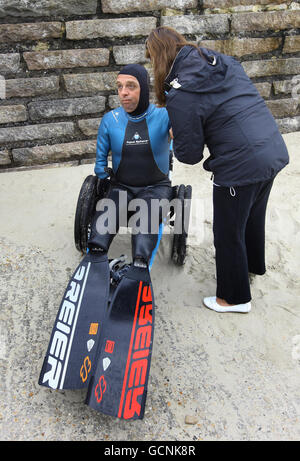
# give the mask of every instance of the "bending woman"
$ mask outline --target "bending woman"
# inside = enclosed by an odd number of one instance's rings
[[[196,164],[202,160],[204,147],[206,144],[211,155],[204,163],[204,169],[212,172],[213,184],[213,228],[216,259],[217,289],[216,295],[204,298],[205,306],[219,312],[249,312],[251,308],[251,295],[249,281],[249,272],[261,275],[265,273],[265,218],[268,199],[275,175],[289,162],[287,149],[276,123],[264,101],[238,61],[231,57],[187,42],[183,36],[169,27],[159,27],[151,32],[146,42],[146,56],[150,57],[154,70],[156,96],[160,106],[166,106],[172,127],[174,139],[174,153],[179,161],[189,164]]]

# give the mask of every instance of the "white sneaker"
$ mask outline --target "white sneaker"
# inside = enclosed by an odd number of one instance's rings
[[[251,304],[250,302],[242,304],[235,305],[229,306],[222,306],[218,304],[216,300],[216,296],[212,296],[214,297],[207,297],[203,299],[204,305],[210,309],[214,310],[214,311],[223,313],[226,312],[231,312],[246,313],[250,312],[251,308]]]

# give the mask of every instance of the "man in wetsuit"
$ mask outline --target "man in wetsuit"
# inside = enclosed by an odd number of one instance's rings
[[[166,108],[158,108],[153,104],[149,104],[149,74],[143,66],[134,64],[125,66],[119,74],[117,79],[118,93],[121,106],[105,114],[101,122],[98,133],[95,172],[98,177],[103,179],[107,177],[107,161],[108,153],[112,151],[112,159],[113,175],[107,197],[112,200],[115,205],[114,211],[115,215],[112,221],[114,225],[110,230],[104,229],[100,218],[104,211],[96,211],[92,224],[91,233],[88,244],[89,250],[94,253],[108,252],[110,245],[120,226],[119,217],[125,212],[127,217],[128,206],[133,199],[143,199],[147,207],[147,228],[142,231],[132,233],[132,254],[134,264],[147,265],[157,242],[158,230],[151,227],[151,199],[172,199],[172,187],[168,176],[169,170],[169,145],[168,140],[170,124]],[[120,192],[126,192],[126,200],[120,200]],[[161,208],[157,223],[161,222],[163,215]]]

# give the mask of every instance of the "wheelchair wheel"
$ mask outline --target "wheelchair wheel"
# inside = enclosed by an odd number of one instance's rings
[[[170,226],[173,227],[174,227],[174,223],[175,217],[174,219],[175,213],[175,207],[172,205],[170,208],[170,212],[167,217],[167,221]],[[176,198],[177,196],[179,187],[177,186],[172,186],[172,200]]]
[[[190,215],[190,208],[192,193],[192,188],[190,185],[186,186],[182,184],[178,187],[177,194],[177,198],[179,199],[176,204],[174,227],[174,233],[172,249],[172,258],[176,265],[184,265],[186,258],[186,248]]]
[[[94,213],[97,200],[98,200],[104,196],[108,186],[108,180],[101,180],[96,176],[89,174],[84,181],[80,190],[76,209],[74,227],[74,233],[75,245],[78,250],[84,253],[86,252],[91,223]]]
[[[97,182],[98,178],[90,174],[84,181],[80,190],[79,196],[78,198],[75,216],[74,231],[75,247],[80,251],[85,252],[87,244],[88,229],[94,208],[96,199],[97,187]]]

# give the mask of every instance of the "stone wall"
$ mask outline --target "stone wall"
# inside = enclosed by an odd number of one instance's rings
[[[234,56],[241,61],[246,71],[266,101],[283,133],[300,130],[300,33],[300,1],[262,0],[51,0],[0,0],[0,170],[33,167],[64,162],[75,164],[94,161],[97,131],[102,115],[117,105],[115,81],[118,70],[126,63],[140,63],[151,69],[144,56],[144,42],[150,31],[158,25],[168,25],[182,33],[189,39],[205,46]]]

